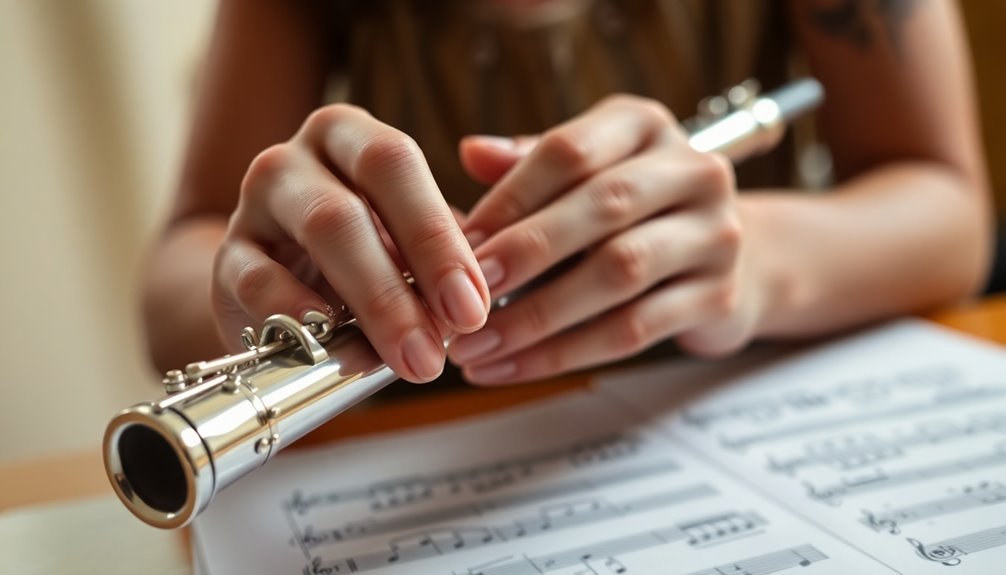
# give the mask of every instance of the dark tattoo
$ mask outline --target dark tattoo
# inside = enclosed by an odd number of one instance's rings
[[[811,4],[809,15],[811,22],[826,34],[835,38],[847,40],[864,51],[870,48],[878,41],[878,35],[885,35],[896,50],[900,48],[899,38],[901,26],[907,19],[918,2],[914,0],[814,0]]]

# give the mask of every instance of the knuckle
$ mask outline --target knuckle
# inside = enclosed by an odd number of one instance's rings
[[[540,337],[550,333],[550,324],[548,311],[541,301],[533,298],[525,304],[522,311],[523,321],[529,331],[529,335]]]
[[[724,217],[717,231],[715,240],[718,245],[732,253],[737,252],[741,246],[743,235],[743,228],[739,217],[735,214],[730,214]]]
[[[640,194],[638,184],[624,175],[606,177],[600,180],[591,192],[592,203],[596,210],[599,220],[617,224],[623,222],[631,216]]]
[[[313,111],[305,120],[304,125],[307,131],[323,133],[332,127],[339,124],[345,120],[347,115],[358,112],[360,109],[353,105],[342,103],[337,103],[321,107]]]
[[[581,173],[589,167],[593,154],[588,138],[578,137],[569,130],[557,129],[546,133],[539,144],[543,155],[552,163],[560,167],[574,172]]]
[[[611,94],[604,97],[598,102],[598,107],[622,107],[631,106],[636,104],[643,99],[642,97],[628,93],[621,92],[619,93]]]
[[[623,356],[633,355],[646,349],[652,343],[653,333],[648,323],[638,310],[633,309],[626,312],[618,326],[613,332],[615,338],[614,347]]]
[[[255,156],[249,166],[242,184],[242,194],[246,196],[265,186],[275,183],[295,162],[296,151],[292,145],[285,143],[270,146]]]
[[[739,308],[739,297],[738,292],[735,288],[733,281],[724,281],[718,283],[715,287],[711,288],[708,295],[707,302],[710,313],[714,318],[719,319],[730,317],[734,315]]]
[[[622,93],[606,96],[601,102],[601,105],[632,110],[641,115],[646,119],[654,123],[665,123],[674,120],[674,116],[666,106],[657,100],[632,94]]]
[[[505,191],[501,189],[499,194],[495,195],[493,199],[496,213],[506,221],[512,221],[521,219],[525,216],[533,211],[518,194],[514,193],[509,189]]]
[[[733,167],[729,160],[721,154],[713,153],[698,153],[695,161],[690,163],[695,171],[694,176],[700,183],[706,196],[721,200],[730,197],[735,187],[735,176]]]
[[[354,175],[358,178],[366,174],[398,171],[422,164],[422,153],[417,143],[410,137],[400,132],[394,131],[390,131],[371,138],[362,144],[354,163],[353,168]]]
[[[234,280],[234,295],[238,302],[247,305],[260,301],[269,292],[273,277],[273,270],[263,262],[248,262],[240,267]]]
[[[309,243],[318,243],[335,232],[344,228],[347,222],[356,221],[369,216],[366,206],[359,198],[351,194],[318,193],[312,201],[308,203],[303,212],[301,230],[304,240]]]
[[[438,218],[430,218],[419,226],[412,235],[410,246],[419,252],[430,253],[442,253],[447,249],[453,249],[458,245],[457,241],[458,235],[455,231],[457,227],[452,220],[436,217]]]
[[[383,281],[376,282],[368,292],[362,311],[372,320],[383,322],[401,321],[413,317],[411,294],[400,285],[400,281],[396,278],[390,278]]]
[[[550,261],[550,257],[552,250],[552,241],[546,228],[535,225],[525,227],[520,233],[517,239],[518,253],[522,254],[522,259],[529,262],[545,262]]]
[[[633,292],[645,286],[647,280],[650,255],[646,246],[641,241],[623,240],[616,239],[610,242],[603,247],[600,254],[602,275],[607,282],[617,290]]]
[[[650,98],[641,98],[638,102],[641,112],[645,114],[655,123],[663,123],[676,122],[674,115],[666,106],[657,100]]]

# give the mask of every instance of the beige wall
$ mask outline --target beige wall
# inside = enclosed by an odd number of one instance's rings
[[[0,211],[0,462],[99,445],[104,423],[115,409],[157,393],[142,354],[135,310],[137,265],[172,185],[191,98],[195,68],[208,32],[214,2],[203,0],[149,2],[142,0],[0,0]]]

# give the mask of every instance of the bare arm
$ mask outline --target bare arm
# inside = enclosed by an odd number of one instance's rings
[[[210,293],[214,255],[223,237],[229,216],[237,203],[240,186],[248,166],[258,152],[291,136],[309,113],[321,104],[326,68],[319,18],[313,16],[309,2],[276,2],[256,0],[222,0],[220,4],[176,201],[167,229],[149,257],[144,280],[144,315],[148,340],[153,361],[158,368],[177,368],[187,362],[225,351],[212,319]]]
[[[794,336],[821,333],[958,299],[981,288],[989,258],[990,208],[969,61],[958,12],[952,2],[940,0],[792,1],[792,18],[810,59],[813,73],[825,84],[828,101],[821,119],[840,181],[836,189],[825,195],[754,194],[740,197],[740,208],[751,243],[774,289],[757,333],[764,336]]]

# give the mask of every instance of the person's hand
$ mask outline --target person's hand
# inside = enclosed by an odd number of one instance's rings
[[[471,136],[462,142],[461,159],[472,176],[493,186],[471,212],[465,227],[495,300],[512,292],[572,256],[583,254],[575,264],[541,285],[535,284],[512,303],[492,312],[483,330],[453,338],[447,351],[451,360],[462,366],[466,378],[478,384],[532,380],[630,356],[670,336],[689,352],[715,356],[733,351],[749,341],[760,303],[755,283],[747,271],[732,168],[725,156],[695,152],[689,146],[683,129],[661,104],[629,95],[608,98],[582,115],[537,137],[506,139]]]
[[[263,151],[252,162],[242,184],[240,200],[216,258],[212,294],[218,329],[230,348],[238,351],[240,331],[244,325],[258,326],[267,316],[281,312],[300,319],[307,310],[347,305],[378,354],[399,376],[415,382],[428,381],[440,375],[445,359],[442,333],[475,331],[486,322],[490,294],[468,242],[442,196],[416,143],[404,134],[380,122],[361,109],[346,105],[331,105],[314,112],[291,140]],[[415,277],[415,290],[402,278],[403,266]]]

